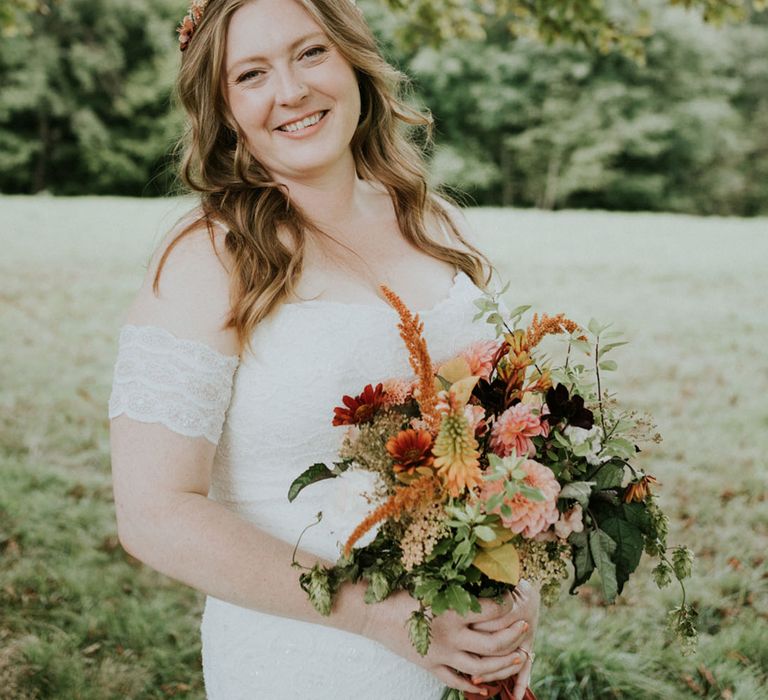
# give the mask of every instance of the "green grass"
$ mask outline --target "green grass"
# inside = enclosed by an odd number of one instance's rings
[[[697,656],[683,659],[661,632],[665,611],[675,600],[676,590],[657,591],[642,566],[615,608],[602,607],[592,588],[544,613],[537,645],[535,688],[541,700],[592,698],[727,698],[751,700],[768,697],[768,361],[767,295],[768,223],[764,220],[709,219],[663,215],[479,210],[469,213],[483,245],[511,280],[509,304],[530,303],[546,313],[565,312],[577,321],[612,321],[632,342],[614,353],[620,372],[604,376],[625,404],[654,413],[665,440],[645,453],[643,464],[662,481],[662,501],[673,520],[671,541],[688,543],[699,556],[690,592],[700,612],[701,642]],[[118,328],[153,246],[185,205],[171,200],[6,198],[0,198],[0,634],[0,699],[203,698],[198,631],[202,595],[151,571],[124,553],[117,542],[109,472],[107,403]]]

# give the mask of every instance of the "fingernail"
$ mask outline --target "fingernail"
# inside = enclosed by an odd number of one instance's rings
[[[529,629],[529,625],[527,622],[523,622],[523,632],[527,631]]]

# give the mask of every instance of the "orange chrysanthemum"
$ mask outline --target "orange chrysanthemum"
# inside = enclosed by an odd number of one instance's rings
[[[439,425],[440,417],[436,409],[437,401],[436,392],[434,386],[434,370],[432,361],[428,351],[426,342],[423,336],[423,323],[419,318],[418,314],[413,315],[400,298],[385,285],[381,285],[380,289],[389,303],[397,312],[400,317],[400,322],[398,326],[402,338],[409,352],[409,360],[417,379],[417,386],[414,395],[418,402],[422,417],[430,427],[432,432],[436,433]]]
[[[344,552],[345,556],[349,557],[352,548],[357,541],[379,522],[389,519],[398,520],[405,512],[412,512],[441,498],[440,481],[433,475],[421,477],[407,486],[396,489],[395,493],[384,503],[367,516],[355,529],[346,542]]]
[[[638,481],[629,484],[626,488],[623,499],[625,503],[642,502],[651,494],[650,488],[652,484],[658,484],[657,480],[652,475],[645,475]]]
[[[380,382],[374,389],[372,385],[367,385],[359,396],[353,397],[346,395],[341,399],[346,406],[334,408],[333,426],[355,425],[368,422],[372,419],[376,412],[384,403],[384,391],[383,386]]]
[[[434,458],[431,452],[433,441],[432,435],[428,432],[423,430],[406,429],[401,431],[387,441],[386,448],[394,461],[394,471],[398,474],[413,476],[418,468],[432,466]]]

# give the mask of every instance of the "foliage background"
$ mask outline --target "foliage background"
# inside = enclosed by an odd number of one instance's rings
[[[436,125],[432,167],[434,181],[466,191],[477,204],[548,208],[601,208],[750,216],[768,212],[768,13],[757,11],[748,0],[619,0],[612,2],[433,0],[360,0],[360,4],[390,56],[413,80],[412,100],[434,112]],[[6,35],[0,45],[0,192],[13,193],[160,195],[174,191],[172,148],[184,122],[169,98],[179,56],[173,31],[184,10],[180,0],[50,0],[7,0]],[[13,6],[27,6],[27,12],[12,13]],[[741,14],[746,22],[728,22]]]

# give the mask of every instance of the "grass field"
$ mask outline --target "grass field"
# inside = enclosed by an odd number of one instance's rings
[[[632,342],[614,353],[620,372],[607,380],[625,404],[654,413],[665,441],[646,452],[643,464],[663,482],[662,500],[673,520],[671,543],[686,542],[698,556],[690,591],[700,613],[701,640],[698,655],[683,659],[661,634],[665,611],[676,599],[676,590],[656,591],[646,567],[640,569],[616,607],[604,608],[590,589],[545,612],[538,639],[534,689],[541,700],[687,698],[768,699],[768,281],[768,222],[661,215],[477,210],[468,213],[482,244],[512,281],[508,303],[530,303],[549,313],[562,311],[579,321],[615,321]],[[0,699],[203,698],[198,631],[202,595],[151,571],[124,553],[117,541],[110,482],[106,409],[119,325],[153,245],[184,208],[184,202],[168,200],[0,198]]]

